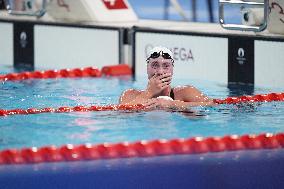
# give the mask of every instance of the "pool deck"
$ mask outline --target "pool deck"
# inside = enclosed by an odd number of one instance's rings
[[[153,29],[171,31],[191,32],[195,33],[227,35],[234,35],[259,37],[263,36],[264,37],[274,38],[275,37],[284,39],[284,35],[270,33],[266,30],[259,32],[243,31],[229,30],[222,28],[220,24],[216,23],[211,23],[189,22],[176,21],[160,20],[140,20],[133,22],[106,22],[102,23],[98,22],[83,22],[61,21],[56,21],[48,15],[44,15],[43,17],[39,18],[28,16],[21,16],[11,15],[4,11],[0,11],[0,19],[3,20],[14,21],[12,20],[19,21],[25,21],[45,23],[62,24],[82,25],[91,26],[117,27],[120,28],[127,28],[129,29],[133,27],[149,28]]]

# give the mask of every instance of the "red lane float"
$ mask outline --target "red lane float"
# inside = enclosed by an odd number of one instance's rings
[[[184,139],[163,140],[141,141],[130,143],[126,142],[113,144],[103,144],[95,145],[89,144],[75,145],[69,144],[59,147],[49,146],[38,148],[34,147],[21,149],[7,149],[0,152],[0,165],[13,164],[38,163],[47,162],[77,161],[86,160],[108,159],[119,158],[144,157],[184,154],[197,154],[215,152],[233,151],[242,150],[271,149],[279,149],[284,148],[284,133],[279,133],[275,134],[265,133],[266,134],[254,135],[244,135],[242,136],[232,135],[221,137],[213,137],[203,138],[199,137]]]
[[[110,76],[115,76],[128,75],[132,75],[132,71],[130,67],[126,64],[118,64],[120,65],[115,65],[107,66],[103,67],[101,71],[103,75]]]
[[[97,106],[93,106],[87,107],[83,106],[67,107],[51,108],[41,108],[43,109],[30,108],[25,110],[21,109],[6,110],[0,109],[0,116],[19,115],[32,114],[49,113],[49,112],[53,113],[57,113],[76,112],[80,112],[99,111],[119,111],[124,110],[122,111],[131,110],[135,110],[133,111],[139,110],[143,110],[144,108],[144,106],[140,104],[136,104],[138,105],[113,105]]]
[[[280,101],[284,101],[284,93],[271,93],[269,94],[259,94],[252,96],[247,96],[233,97],[229,97],[225,99],[214,99],[213,101],[218,104],[232,104],[241,103],[246,102],[244,103],[255,102],[263,102]]]
[[[16,81],[30,79],[42,79],[61,78],[65,78],[84,77],[101,77],[102,74],[101,73],[99,69],[92,67],[88,67],[84,68],[66,69],[56,70],[36,71],[32,72],[12,73],[11,73],[4,75],[0,75],[0,80],[5,81]]]
[[[50,107],[38,109],[34,108],[30,108],[25,110],[21,109],[17,109],[9,110],[0,109],[0,116],[16,115],[23,114],[32,114],[47,113],[52,112],[56,113],[77,112],[101,111],[107,111],[128,110],[142,110],[146,108],[143,105],[139,104],[135,105],[114,105],[96,106],[84,107],[86,106],[64,107],[60,107],[56,109],[54,108],[50,108]],[[260,95],[260,94],[253,96],[230,97],[227,98],[222,100],[223,99],[214,99],[214,102],[218,104],[230,104],[254,102],[263,102],[280,101],[284,101],[284,93],[272,93],[268,94],[264,94]]]
[[[107,66],[103,67],[101,72],[99,69],[92,67],[81,68],[67,69],[55,70],[37,71],[29,72],[15,73],[11,73],[4,75],[0,75],[0,81],[17,81],[31,79],[45,79],[60,78],[64,78],[85,77],[101,77],[102,75],[109,76],[111,76],[132,75],[132,71],[130,67],[126,64],[118,64],[120,65],[115,65]]]

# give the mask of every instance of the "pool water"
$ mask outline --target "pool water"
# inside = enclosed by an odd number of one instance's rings
[[[183,112],[169,112],[158,110],[149,112],[139,111],[113,111],[91,112],[56,113],[48,113],[29,115],[17,115],[4,117],[0,117],[0,150],[8,148],[39,147],[53,144],[58,146],[70,143],[73,144],[92,143],[94,144],[108,142],[112,143],[116,142],[161,139],[185,138],[199,136],[205,137],[212,136],[221,136],[235,134],[239,135],[246,134],[257,134],[266,132],[275,133],[284,131],[283,125],[284,121],[284,102],[270,102],[268,103],[259,103],[235,105],[221,105],[214,107],[196,107],[191,110],[195,113]],[[13,82],[9,81],[0,83],[0,109],[13,109],[18,108],[25,109],[33,107],[38,108],[50,107],[57,108],[61,106],[74,106],[81,105],[85,106],[114,104],[118,103],[119,96],[125,90],[131,88],[144,89],[147,84],[147,78],[138,78],[134,82],[131,77],[104,77],[100,78],[86,78],[64,79],[29,80]],[[276,92],[283,92],[283,89],[263,88],[241,85],[232,85],[228,86],[220,83],[180,78],[175,78],[173,82],[173,86],[188,84],[195,86],[211,98],[225,98],[229,96],[248,95]],[[2,68],[0,74],[6,73],[15,71],[10,68]]]

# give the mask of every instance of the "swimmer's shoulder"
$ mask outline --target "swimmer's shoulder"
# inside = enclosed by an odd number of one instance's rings
[[[125,90],[122,94],[123,95],[135,95],[136,96],[142,93],[143,91],[135,89],[129,89]]]
[[[128,100],[133,99],[137,96],[142,93],[142,91],[134,89],[128,89],[124,91],[121,95],[119,101],[121,103],[124,101],[130,101]]]
[[[172,89],[175,94],[178,93],[182,93],[187,92],[185,93],[197,91],[198,89],[191,85],[185,85],[183,86],[177,86],[173,88]]]
[[[197,91],[198,93],[198,89],[193,86],[189,85],[185,85],[183,86],[177,86],[172,89],[174,93],[175,99],[178,100],[189,101],[188,97],[189,99],[191,96],[196,94]]]

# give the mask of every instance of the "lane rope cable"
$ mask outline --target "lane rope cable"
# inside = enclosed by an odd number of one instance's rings
[[[64,106],[57,108],[51,108],[51,107],[36,109],[38,108],[20,109],[12,109],[10,110],[0,109],[0,116],[21,115],[33,114],[48,113],[58,113],[79,112],[101,111],[128,111],[126,110],[139,111],[144,110],[145,108],[142,104],[139,104],[135,105],[119,105],[89,106],[78,106],[72,107]],[[284,101],[284,93],[270,93],[268,94],[259,94],[252,96],[251,96],[229,97],[225,99],[214,99],[213,101],[218,104],[229,104],[248,103],[263,102],[280,101]]]

